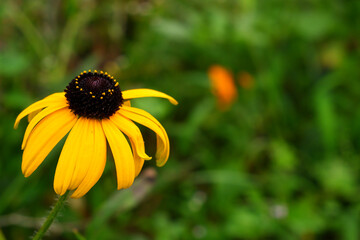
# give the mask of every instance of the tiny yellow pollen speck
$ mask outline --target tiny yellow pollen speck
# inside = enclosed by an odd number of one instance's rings
[[[97,70],[94,70],[95,73],[97,73]]]
[[[103,92],[102,95],[105,95],[107,93]]]
[[[111,79],[114,79],[113,75],[112,77],[111,75]]]
[[[119,85],[118,82],[116,82],[115,87],[117,87]]]
[[[105,71],[105,75],[108,75],[107,71],[106,73]]]
[[[103,97],[100,97],[100,99],[103,99]]]
[[[111,90],[109,88],[108,92],[111,93]]]
[[[80,87],[80,91],[83,91],[82,87],[81,89]]]
[[[103,74],[103,71],[100,71],[101,74]]]
[[[79,86],[76,86],[76,88],[79,88]]]
[[[92,94],[92,92],[88,92],[91,94]]]
[[[88,73],[85,71],[83,71],[83,73]]]
[[[80,75],[78,75],[77,78],[80,78]]]
[[[93,96],[92,94],[92,98],[95,98],[94,94]]]
[[[90,68],[88,71],[89,72],[91,72]]]

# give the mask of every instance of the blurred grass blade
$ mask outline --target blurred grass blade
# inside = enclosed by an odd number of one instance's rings
[[[0,228],[0,240],[6,240],[5,236],[4,236],[2,231],[1,230]]]
[[[336,114],[334,110],[333,102],[332,97],[329,90],[323,88],[319,88],[315,95],[315,110],[319,128],[321,132],[324,146],[327,152],[333,152],[335,149],[337,135],[336,130],[337,121],[336,120]]]
[[[73,232],[75,236],[76,239],[79,240],[86,240],[86,238],[82,235],[75,229],[74,228]]]
[[[50,53],[49,48],[44,38],[40,33],[37,28],[33,25],[32,21],[28,18],[14,2],[15,1],[7,1],[7,3],[5,9],[7,10],[6,12],[9,18],[13,20],[13,21],[19,28],[30,43],[34,49],[40,59],[46,56]]]

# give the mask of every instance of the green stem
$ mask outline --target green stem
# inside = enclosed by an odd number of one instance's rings
[[[56,217],[59,211],[60,211],[64,204],[66,200],[69,193],[69,191],[68,190],[65,194],[59,197],[55,205],[47,217],[45,222],[44,222],[42,226],[36,234],[33,239],[34,240],[38,240],[42,239],[43,236],[51,225],[53,221]]]

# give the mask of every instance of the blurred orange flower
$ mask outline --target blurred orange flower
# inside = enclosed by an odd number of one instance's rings
[[[253,88],[254,84],[254,80],[252,75],[250,73],[246,72],[241,72],[240,74],[239,72],[238,79],[239,85],[243,88],[248,90]]]
[[[214,65],[209,68],[208,73],[209,78],[210,78],[212,90],[213,94],[217,97],[218,107],[222,110],[227,110],[232,104],[235,100],[237,96],[237,90],[234,81],[232,73],[223,67],[219,65]]]

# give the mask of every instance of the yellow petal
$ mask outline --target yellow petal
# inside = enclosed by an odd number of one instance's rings
[[[175,99],[170,96],[166,94],[155,90],[149,89],[132,89],[134,90],[130,90],[122,91],[122,95],[124,100],[128,100],[136,98],[149,97],[156,97],[165,98],[169,100],[172,104],[177,105],[178,103]]]
[[[126,118],[118,113],[117,113],[110,117],[110,119],[121,131],[127,135],[134,146],[133,150],[136,152],[138,156],[147,160],[148,160],[152,159],[145,152],[145,148],[143,138],[141,133],[138,127],[130,120]]]
[[[118,185],[118,189],[126,188],[130,187],[133,183],[135,176],[135,169],[133,156],[129,145],[125,137],[112,121],[108,119],[103,119],[102,122],[103,129],[109,144],[114,158],[116,169]]]
[[[60,101],[53,104],[43,110],[35,116],[29,124],[25,132],[22,145],[22,150],[25,147],[28,137],[33,129],[43,118],[52,113],[62,108],[68,107],[65,99],[65,97],[62,102]]]
[[[54,186],[55,192],[62,195],[68,190],[72,190],[78,188],[74,193],[72,197],[81,197],[95,184],[102,174],[105,165],[106,151],[106,143],[104,134],[99,120],[80,117],[70,133],[66,141],[60,156],[55,173]]]
[[[68,108],[64,108],[54,112],[41,120],[35,127],[31,133],[29,137],[23,154],[22,169],[23,174],[27,177],[32,174],[58,142],[67,134],[74,125],[76,121],[76,117]]]
[[[55,93],[41,100],[34,103],[21,112],[18,116],[15,122],[14,127],[16,129],[21,119],[31,113],[37,111],[46,107],[54,103],[63,101],[65,97],[65,93],[61,92],[63,93]]]
[[[86,174],[77,188],[71,196],[73,198],[79,198],[86,194],[97,182],[101,176],[104,170],[106,162],[106,139],[100,121],[96,120],[89,120],[93,122],[93,129],[94,133],[91,141],[92,145],[88,151],[91,151],[91,156],[82,163],[85,165],[89,165],[85,167],[87,170]]]
[[[80,117],[69,134],[67,139],[62,150],[56,169],[54,181],[54,189],[56,193],[62,195],[68,190],[72,190],[78,187],[80,183],[83,179],[86,174],[89,165],[85,163],[91,158],[94,142],[94,122],[86,118]]]
[[[166,162],[169,156],[170,146],[168,136],[164,128],[152,115],[145,111],[137,108],[122,106],[118,112],[122,115],[149,128],[157,134],[157,143],[156,162],[157,166],[163,166]]]
[[[134,152],[133,153],[134,160],[135,172],[135,177],[137,177],[141,171],[142,168],[144,163],[144,159],[140,157]],[[132,149],[134,149],[134,144],[131,142],[130,141]]]

